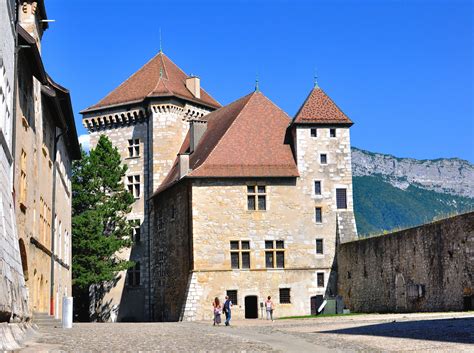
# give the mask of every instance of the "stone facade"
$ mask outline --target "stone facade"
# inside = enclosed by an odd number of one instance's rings
[[[91,148],[95,147],[100,136],[104,135],[108,136],[121,155],[123,163],[127,165],[128,169],[124,182],[127,187],[129,177],[139,176],[140,195],[132,206],[132,212],[127,216],[130,221],[139,220],[140,228],[140,241],[134,243],[133,248],[123,250],[120,255],[139,264],[139,283],[129,284],[129,277],[126,271],[119,274],[117,284],[104,296],[104,301],[107,305],[104,310],[113,309],[113,313],[103,315],[110,317],[109,321],[147,321],[152,319],[153,304],[150,300],[151,289],[154,284],[150,282],[149,255],[152,240],[149,236],[149,206],[146,201],[167,175],[174,161],[188,130],[189,120],[207,114],[211,109],[200,105],[173,98],[156,99],[131,106],[103,109],[96,112],[84,113],[84,125],[89,130]],[[138,140],[139,146],[139,155],[130,157],[129,152],[129,140]]]
[[[29,292],[29,309],[33,312],[45,312],[60,318],[62,311],[62,296],[71,296],[71,255],[72,251],[71,232],[71,182],[72,160],[80,158],[79,149],[70,100],[68,91],[54,82],[46,73],[40,57],[40,42],[45,26],[41,21],[45,15],[42,2],[24,2],[19,8],[19,38],[24,41],[18,54],[16,92],[16,119],[14,168],[15,208],[24,275]]]
[[[1,1],[0,8],[0,31],[1,35],[0,44],[0,322],[8,322],[28,319],[29,315],[27,304],[27,291],[24,279],[20,251],[20,245],[17,234],[13,195],[13,130],[15,66],[15,41],[16,31],[14,26],[15,20],[15,1]],[[9,348],[2,345],[3,339],[0,343],[0,350]]]
[[[354,312],[402,312],[474,310],[474,284],[473,280],[474,258],[474,213],[471,212],[425,225],[381,236],[351,242],[340,245],[337,252],[339,273],[338,287],[346,306]]]
[[[155,320],[162,321],[187,320],[207,320],[212,318],[212,301],[216,296],[222,300],[228,291],[237,291],[237,301],[233,309],[233,317],[242,318],[262,315],[261,306],[268,295],[272,296],[277,316],[308,315],[315,310],[313,301],[318,297],[336,295],[334,266],[337,231],[342,242],[357,238],[353,210],[349,128],[332,126],[318,127],[317,137],[311,137],[311,126],[295,126],[292,131],[296,141],[294,147],[300,178],[241,178],[185,179],[154,196],[152,229],[154,242],[153,253],[154,264],[153,271]],[[234,269],[231,263],[231,245],[233,241],[249,241],[250,268]],[[266,211],[248,211],[247,206],[247,189],[249,185],[265,186],[266,198]],[[267,241],[282,241],[284,254],[284,268],[267,268],[266,263]],[[336,204],[336,188],[346,188],[347,204],[345,209],[337,209]],[[322,207],[322,222],[316,222],[315,207]],[[282,289],[290,291],[289,303],[279,295]],[[322,242],[322,254],[316,252],[316,239]],[[321,181],[321,193],[315,191],[315,181]],[[327,163],[321,164],[320,153],[327,154]],[[336,137],[330,137],[330,128],[336,128]]]

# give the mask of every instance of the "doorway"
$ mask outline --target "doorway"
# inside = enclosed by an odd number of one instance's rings
[[[246,296],[245,299],[245,318],[248,319],[257,319],[258,317],[258,297],[256,296]]]
[[[311,315],[318,315],[317,309],[320,307],[324,300],[324,296],[322,295],[317,295],[312,297],[311,298],[311,304],[310,302],[311,308]]]

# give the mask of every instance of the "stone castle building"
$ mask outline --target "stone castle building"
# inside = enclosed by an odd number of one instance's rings
[[[136,267],[120,275],[118,282],[105,299],[104,311],[112,309],[111,317],[120,321],[203,319],[211,316],[210,303],[215,296],[223,297],[226,293],[235,301],[234,312],[237,317],[255,317],[259,315],[259,306],[267,295],[273,295],[279,315],[308,314],[317,307],[325,294],[335,294],[334,257],[337,232],[341,241],[353,239],[356,235],[352,201],[352,183],[349,129],[352,123],[319,87],[314,88],[293,120],[261,93],[257,91],[223,107],[201,88],[199,78],[187,75],[161,52],[97,104],[83,111],[83,124],[89,131],[93,148],[101,134],[106,134],[118,149],[128,167],[125,183],[137,199],[128,218],[136,226],[133,232],[134,246],[122,255],[136,262]]]
[[[13,25],[17,54],[13,56],[14,64],[14,78],[10,84],[14,87],[9,91],[13,98],[13,103],[6,108],[8,120],[13,126],[9,141],[11,148],[11,187],[14,195],[13,210],[4,216],[12,231],[17,230],[17,244],[12,248],[11,255],[18,253],[21,259],[21,269],[28,292],[28,313],[43,312],[60,318],[61,312],[62,296],[71,296],[71,172],[72,160],[80,158],[80,152],[70,98],[68,90],[54,82],[45,70],[41,55],[41,39],[48,26],[46,12],[43,1],[23,1],[15,2],[16,8]]]
[[[110,316],[110,320],[129,321],[144,321],[151,320],[151,303],[150,261],[153,254],[150,254],[150,226],[149,219],[150,209],[147,200],[163,181],[171,168],[188,129],[189,120],[200,118],[209,112],[219,108],[220,104],[201,88],[199,78],[187,75],[164,54],[160,52],[127,80],[98,103],[82,111],[84,125],[90,133],[90,144],[93,149],[102,133],[107,135],[118,149],[128,169],[125,184],[135,198],[132,210],[128,217],[134,228],[132,236],[135,245],[120,255],[136,262],[135,268],[121,274],[117,283],[105,298],[104,317]]]

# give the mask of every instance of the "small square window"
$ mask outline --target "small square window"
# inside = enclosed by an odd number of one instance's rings
[[[265,241],[265,249],[273,249],[273,241]]]
[[[258,193],[265,193],[265,191],[266,189],[264,185],[259,185],[258,188]]]
[[[327,154],[321,154],[320,157],[320,163],[323,164],[327,164]]]
[[[227,290],[227,292],[226,293],[229,299],[232,303],[234,305],[238,305],[238,301],[237,290]]]
[[[311,137],[317,137],[317,129],[315,128],[311,128],[310,130],[311,134]]]
[[[324,287],[324,274],[323,272],[319,272],[318,274],[317,272],[317,287]]]
[[[237,241],[230,241],[230,249],[233,250],[238,250],[239,248],[239,242]]]
[[[291,302],[290,292],[290,288],[280,288],[279,290],[280,304],[290,304]]]
[[[255,185],[248,185],[247,188],[247,192],[250,193],[255,193]]]
[[[316,223],[322,223],[322,208],[320,207],[316,207],[315,210],[315,219]]]
[[[323,254],[323,239],[316,239],[316,254]]]
[[[281,241],[276,241],[276,249],[284,249],[284,241],[283,241],[279,240]]]
[[[321,195],[321,181],[314,181],[314,191],[315,195]]]
[[[331,128],[330,131],[330,137],[334,138],[335,136],[336,138],[336,130],[335,128]]]
[[[244,250],[246,250],[250,249],[250,242],[248,241],[242,241],[241,244],[241,248]]]

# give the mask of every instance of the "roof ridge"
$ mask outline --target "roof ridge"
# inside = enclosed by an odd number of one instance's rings
[[[241,100],[243,100],[248,97],[248,99],[240,110],[239,112],[234,118],[232,122],[226,130],[220,137],[218,141],[214,146],[205,159],[193,172],[198,170],[204,165],[205,161],[209,159],[223,139],[227,134],[234,124],[235,122],[242,112],[246,107],[250,101],[252,97],[256,92],[254,91],[232,103],[230,104],[236,103]],[[228,105],[224,107],[228,107],[230,105]],[[219,108],[216,112],[220,110]]]
[[[86,110],[87,110],[98,105],[103,101],[110,95],[118,89],[124,85],[133,77],[143,70],[146,66],[156,58],[156,57],[161,54],[159,53],[155,55],[144,64],[136,71],[132,74],[125,80],[120,84],[107,93],[100,101],[93,105],[85,109]]]

